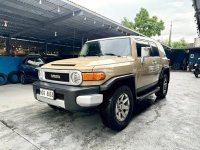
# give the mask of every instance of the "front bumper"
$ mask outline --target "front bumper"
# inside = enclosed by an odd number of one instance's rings
[[[98,90],[100,90],[99,86],[81,87],[72,86],[57,84],[44,82],[38,81],[33,83],[33,90],[35,99],[36,99],[39,101],[52,105],[63,108],[70,111],[74,111],[83,110],[100,105],[103,101],[103,95],[99,93],[101,92]],[[55,99],[53,100],[46,98],[40,96],[40,88],[41,88],[54,91]]]

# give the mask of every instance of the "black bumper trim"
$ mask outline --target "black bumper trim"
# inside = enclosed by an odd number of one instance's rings
[[[58,84],[45,82],[39,81],[33,83],[33,90],[35,99],[37,99],[36,96],[37,95],[40,88],[42,88],[52,90],[58,95],[62,95],[64,96],[65,108],[66,110],[73,111],[84,110],[89,108],[87,108],[79,106],[76,102],[76,98],[81,95],[99,94],[100,89],[99,86],[88,86],[84,87],[78,86],[71,86]]]

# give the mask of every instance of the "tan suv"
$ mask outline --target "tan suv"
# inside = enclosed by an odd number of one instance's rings
[[[163,48],[160,43],[150,38],[135,36],[127,36],[125,37],[118,37],[95,40],[86,42],[82,49],[78,58],[55,61],[45,65],[40,68],[38,73],[40,81],[35,82],[33,85],[34,95],[37,100],[48,104],[55,109],[62,108],[71,111],[76,111],[85,110],[91,108],[99,108],[102,120],[104,124],[114,130],[123,130],[128,124],[130,122],[133,111],[133,107],[136,102],[144,99],[151,94],[155,93],[158,98],[164,98],[167,94],[170,75],[169,64]]]

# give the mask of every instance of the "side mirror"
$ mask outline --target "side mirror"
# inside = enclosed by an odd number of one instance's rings
[[[149,57],[150,55],[150,47],[141,47],[141,63],[145,63],[144,62],[145,57]]]
[[[31,65],[35,65],[34,61],[30,60],[29,61],[28,59],[27,64]]]

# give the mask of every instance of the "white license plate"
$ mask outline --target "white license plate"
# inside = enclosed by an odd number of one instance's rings
[[[40,88],[40,96],[51,99],[54,99],[54,91]]]

